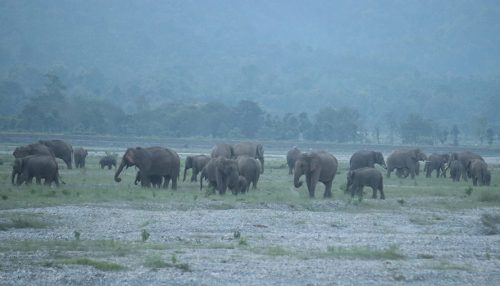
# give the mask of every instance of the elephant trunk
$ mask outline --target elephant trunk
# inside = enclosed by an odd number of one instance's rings
[[[189,168],[185,167],[184,172],[183,179],[183,183],[185,181],[186,177],[187,169]]]
[[[261,164],[261,172],[259,173],[263,174],[264,172],[264,157],[260,158],[259,159],[259,160]]]
[[[300,182],[299,179],[301,175],[299,172],[295,172],[294,177],[294,184],[295,188],[300,188],[302,185],[303,184],[301,180]]]
[[[16,170],[13,169],[12,172],[11,179],[12,185],[15,185],[14,181],[15,179],[16,174],[17,174]]]
[[[118,169],[116,170],[114,178],[115,182],[121,182],[121,178],[119,178],[119,176],[124,167],[127,165],[125,161],[123,159],[120,164]]]

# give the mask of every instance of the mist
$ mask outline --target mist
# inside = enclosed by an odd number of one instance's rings
[[[500,131],[500,4],[496,1],[80,1],[0,1],[0,129],[18,131],[160,135],[179,137],[200,136],[253,138],[330,140],[341,142],[379,142],[379,132],[383,142],[453,144],[452,133],[455,127],[462,140],[475,144],[496,140]],[[404,134],[408,129],[419,130],[418,134]],[[74,109],[80,109],[76,118]],[[197,114],[198,120],[188,114]]]

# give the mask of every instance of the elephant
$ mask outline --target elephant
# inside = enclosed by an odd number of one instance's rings
[[[211,158],[205,155],[198,155],[194,156],[187,156],[185,162],[185,166],[183,180],[184,182],[186,178],[186,173],[188,169],[192,169],[191,183],[192,182],[196,182],[198,173],[203,169],[210,159]]]
[[[486,168],[488,168],[487,164],[483,161],[479,159],[471,159],[473,160],[469,161],[466,167],[466,171],[469,177],[471,177],[473,181],[473,185],[476,186],[479,184],[479,186],[487,185],[488,169]],[[490,180],[491,178],[491,173],[490,175]]]
[[[24,183],[31,184],[34,176],[37,184],[41,184],[41,179],[45,179],[44,185],[51,185],[53,181],[57,187],[59,184],[59,178],[58,165],[54,157],[45,155],[31,155],[21,158],[16,158],[14,162],[13,167],[11,178],[12,184],[14,184],[15,177],[17,176],[16,184],[20,185]]]
[[[238,189],[240,193],[244,193],[248,190],[249,186],[249,185],[248,181],[244,177],[240,175],[238,178]]]
[[[153,187],[160,188],[162,185],[162,181],[163,179],[161,175],[151,175],[149,178]],[[136,186],[141,180],[141,175],[139,170],[136,175],[136,177],[134,183]]]
[[[377,164],[381,166],[385,169],[386,169],[386,164],[382,153],[381,152],[373,151],[368,151],[364,150],[362,151],[358,151],[353,154],[350,159],[350,166],[349,170],[353,170],[358,169],[364,167],[369,167],[374,168],[374,165]]]
[[[289,175],[293,174],[293,173],[295,162],[301,153],[301,152],[298,148],[294,146],[291,150],[288,151],[286,157],[287,163],[289,170]]]
[[[479,155],[469,151],[465,151],[460,153],[455,153],[455,152],[450,154],[449,160],[458,160],[462,167],[462,170],[464,170],[464,172],[462,172],[462,177],[467,183],[468,179],[468,175],[466,171],[466,168],[470,160],[477,159],[484,161],[484,159]]]
[[[333,181],[337,172],[338,162],[336,158],[330,153],[323,151],[318,152],[304,153],[300,155],[295,164],[294,171],[294,185],[296,189],[302,186],[302,181],[299,181],[300,177],[305,173],[307,187],[311,198],[314,198],[315,194],[315,188],[318,181],[323,183],[325,186],[324,198],[332,196],[331,190]]]
[[[436,169],[436,177],[439,178],[441,174],[445,179],[446,177],[446,165],[449,160],[450,155],[448,154],[438,154],[434,153],[430,155],[425,163],[424,168],[425,173],[426,171],[426,177],[431,177],[432,172]]]
[[[363,191],[363,187],[367,186],[371,187],[373,191],[372,198],[377,198],[377,189],[380,193],[380,199],[385,199],[385,195],[383,189],[383,177],[382,173],[378,170],[372,167],[364,167],[357,169],[348,171],[347,176],[347,190],[351,190],[351,197],[355,197],[353,196],[357,193],[360,201],[362,199]]]
[[[454,160],[448,163],[448,168],[450,171],[450,178],[455,182],[456,182],[460,181],[460,177],[461,177],[463,172],[463,168],[461,164],[458,160]]]
[[[261,172],[260,162],[258,160],[248,156],[239,156],[237,159],[238,170],[239,174],[245,178],[248,183],[248,187],[249,187],[250,183],[252,183],[252,189],[256,189],[256,188]],[[248,191],[248,188],[246,190],[244,191]]]
[[[258,143],[248,142],[243,142],[234,145],[234,154],[236,157],[245,155],[259,160],[261,165],[261,175],[264,171],[264,149],[262,145]]]
[[[119,176],[124,167],[138,166],[140,173],[140,178],[141,186],[146,187],[150,187],[151,183],[151,176],[158,175],[164,177],[164,188],[168,187],[170,180],[172,180],[172,189],[177,189],[177,180],[180,170],[180,158],[176,152],[167,148],[157,147],[149,147],[147,148],[137,147],[127,149],[115,174],[114,179],[116,182],[120,182],[121,178]]]
[[[112,166],[116,168],[117,163],[115,157],[110,155],[106,155],[100,159],[99,163],[101,167],[101,169],[104,169],[105,166],[107,166],[109,170],[110,168],[111,170]]]
[[[72,157],[73,149],[71,145],[61,140],[40,140],[39,143],[47,146],[53,153],[56,158],[59,158],[63,160],[66,164],[68,169],[72,169]]]
[[[221,195],[225,194],[228,187],[231,190],[233,194],[237,194],[238,190],[239,173],[238,172],[238,165],[236,160],[219,157],[220,158],[212,158],[207,164],[202,171],[202,174],[200,180],[200,191],[202,188],[203,180],[205,177],[208,181],[210,186],[214,187],[219,193]]]
[[[223,143],[220,144],[216,144],[212,149],[211,154],[211,158],[216,158],[221,157],[229,159],[236,158],[233,146],[229,144]]]
[[[21,146],[14,149],[13,156],[16,158],[22,158],[31,155],[45,155],[55,157],[53,152],[52,152],[50,148],[45,145],[38,143],[33,143],[35,144],[30,144],[25,146]]]
[[[75,151],[74,152],[75,168],[85,168],[85,161],[88,154],[88,151],[82,148],[77,148],[73,150]]]
[[[488,170],[486,170],[484,177],[484,182],[486,186],[490,186],[491,182],[491,172]]]
[[[387,162],[387,176],[389,179],[391,172],[395,169],[407,169],[408,173],[413,180],[417,172],[418,168],[419,170],[419,165],[418,161],[425,161],[428,157],[419,149],[411,149],[409,150],[396,150],[388,157]]]

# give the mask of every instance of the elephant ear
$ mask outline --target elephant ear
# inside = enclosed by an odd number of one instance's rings
[[[308,159],[309,159],[309,161],[310,171],[314,171],[320,168],[320,161],[318,156],[313,154],[311,154]]]
[[[124,157],[128,163],[135,164],[135,155],[133,149],[128,149],[125,154]],[[135,149],[141,148],[139,147]]]
[[[260,158],[264,156],[263,153],[264,153],[263,146],[260,144],[258,144],[256,149],[257,157]]]

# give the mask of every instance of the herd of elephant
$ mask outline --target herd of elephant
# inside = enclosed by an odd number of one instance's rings
[[[433,154],[427,157],[420,149],[409,149],[407,150],[395,150],[387,157],[387,165],[382,153],[375,151],[357,151],[350,158],[346,189],[353,196],[358,195],[361,199],[363,187],[372,187],[374,199],[380,192],[380,198],[385,199],[383,187],[383,174],[375,167],[375,163],[387,170],[387,178],[394,170],[399,177],[419,175],[420,161],[425,161],[424,170],[428,178],[435,170],[438,177],[445,177],[448,170],[453,181],[472,179],[474,185],[490,185],[491,174],[483,158],[479,155],[468,151],[448,154]],[[213,147],[210,155],[200,155],[186,156],[183,180],[185,182],[187,170],[192,169],[191,182],[196,182],[200,173],[200,189],[203,189],[203,181],[208,181],[208,186],[213,188],[220,194],[224,194],[228,188],[234,194],[247,192],[251,185],[254,190],[264,169],[264,148],[260,143],[244,142],[236,144],[218,144]],[[44,178],[44,184],[49,185],[55,183],[58,187],[60,179],[56,158],[62,159],[66,164],[68,169],[72,169],[72,156],[74,159],[76,168],[84,168],[88,151],[82,148],[73,149],[71,145],[61,140],[41,140],[35,143],[15,148],[13,154],[15,158],[13,166],[11,180],[13,184],[30,184],[34,177],[39,185]],[[118,167],[114,156],[106,155],[99,160],[100,167],[117,167],[114,177],[115,182],[121,182],[120,175],[124,168],[135,166],[138,170],[134,183],[146,187],[161,187],[168,188],[172,181],[171,188],[176,189],[180,171],[180,157],[175,151],[165,147],[127,148]],[[304,174],[310,198],[314,197],[317,183],[321,181],[325,186],[324,197],[332,197],[332,184],[338,170],[338,161],[333,155],[325,151],[309,152],[302,152],[295,147],[288,151],[286,158],[290,176],[294,174],[293,185],[299,189],[303,183],[299,180]]]

